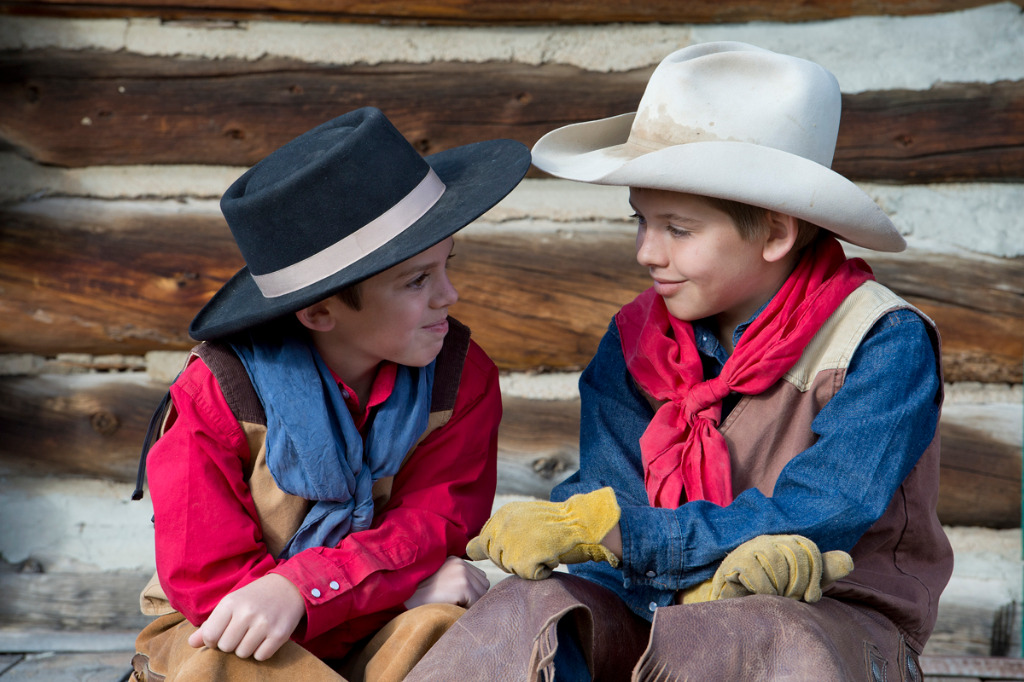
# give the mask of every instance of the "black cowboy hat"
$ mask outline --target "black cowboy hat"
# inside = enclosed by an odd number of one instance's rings
[[[412,257],[457,232],[505,197],[522,179],[530,165],[530,150],[514,140],[493,140],[461,146],[422,158],[378,109],[368,107],[342,115],[307,132],[273,152],[233,182],[221,199],[221,209],[247,264],[220,289],[195,317],[188,332],[197,341],[229,335],[296,311]]]

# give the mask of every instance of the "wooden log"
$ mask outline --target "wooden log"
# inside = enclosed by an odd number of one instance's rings
[[[546,499],[555,485],[579,468],[579,400],[537,400],[503,396],[503,418],[499,429],[498,480],[497,495],[524,495]]]
[[[134,482],[138,468],[140,451],[150,419],[166,390],[166,385],[150,381],[144,373],[120,373],[115,374],[45,375],[29,377],[0,377],[0,468],[9,473],[36,475],[73,475],[112,480],[125,483],[125,498],[132,492],[127,486]]]
[[[107,374],[0,377],[0,474],[83,476],[121,481],[128,496],[136,475],[139,451],[150,415],[166,389],[165,384],[147,379],[142,373],[111,373]],[[945,407],[941,422],[943,442],[940,482],[939,516],[945,524],[1008,528],[1021,526],[1021,439],[1019,405],[951,405]],[[552,487],[578,468],[579,400],[541,400],[506,397],[504,416],[499,433],[499,494],[547,497]]]
[[[56,630],[97,630],[140,631],[153,619],[142,614],[139,607],[139,595],[152,574],[130,573],[0,573],[0,592],[5,596],[0,602],[0,623],[25,628],[44,628]]]
[[[501,367],[509,369],[580,369],[588,363],[615,312],[651,284],[648,275],[635,261],[632,236],[615,234],[527,235],[496,233],[489,235],[461,235],[457,243],[458,257],[453,261],[452,278],[461,295],[454,314],[472,327],[476,338]]]
[[[563,65],[532,66],[497,62],[331,66],[274,58],[250,62],[234,59],[188,60],[117,53],[90,53],[45,50],[0,54],[0,135],[24,155],[47,164],[70,166],[176,163],[251,165],[293,137],[346,111],[370,104],[381,109],[424,155],[478,140],[508,137],[531,143],[557,125],[586,117],[591,110],[607,116],[635,109],[651,69],[625,74],[589,73]]]
[[[945,406],[940,422],[942,451],[938,513],[944,524],[963,526],[981,526],[993,528],[1015,528],[1021,526],[1021,497],[1022,463],[1021,408],[1020,404],[972,405],[953,404]]]
[[[0,675],[2,675],[9,669],[23,660],[24,656],[23,654],[8,654],[0,654]]]
[[[221,217],[211,211],[165,203],[54,200],[0,208],[0,310],[6,323],[0,328],[0,352],[51,355],[64,352],[140,354],[150,350],[188,349],[187,326],[195,312],[243,262]],[[477,339],[503,370],[579,369],[589,361],[615,310],[649,285],[649,278],[633,259],[633,237],[625,232],[565,228],[560,233],[466,232],[459,235],[451,276],[461,295],[453,314],[471,326]],[[948,381],[1021,382],[1024,374],[1024,260],[910,251],[899,255],[870,254],[878,278],[937,320],[943,339],[943,357]]]
[[[0,655],[0,676],[3,676],[6,665],[11,667],[8,679],[43,680],[125,680],[126,671],[130,671],[130,662],[135,649],[131,644],[134,638],[125,633],[122,641],[129,643],[118,651],[90,651],[82,653],[60,650],[56,652],[50,650],[41,655],[25,654]],[[45,632],[36,641],[47,638]],[[4,640],[0,638],[0,644],[5,644]]]
[[[920,663],[926,680],[983,680],[987,681],[1002,680],[1024,680],[1024,661],[1015,656],[993,657],[982,654],[965,656],[922,656]]]
[[[26,213],[0,211],[0,286],[4,290],[0,311],[11,319],[0,332],[0,352],[27,352],[44,355],[68,352],[141,354],[150,349],[187,349],[192,345],[187,336],[187,325],[193,314],[244,263],[222,218],[207,211],[197,213],[169,204],[157,209],[132,210],[129,204],[74,203],[56,208],[61,217],[45,215],[47,207],[28,204]],[[64,212],[79,209],[77,217]]]
[[[543,2],[536,0],[433,0],[429,2],[402,0],[346,0],[339,2],[324,0],[273,0],[258,3],[251,0],[223,0],[212,6],[203,0],[135,0],[131,3],[120,0],[8,0],[0,3],[0,13],[71,17],[118,17],[157,16],[164,19],[255,19],[472,25],[492,23],[509,24],[554,23],[558,24],[633,23],[714,23],[760,21],[811,21],[863,15],[886,15],[901,16],[956,11],[987,4],[990,0],[857,0],[842,3],[835,0],[786,1],[767,3],[750,0],[701,0],[682,3],[671,0],[645,0],[641,2],[623,3],[612,0],[559,0]]]
[[[652,69],[608,74],[559,65],[433,63],[343,66],[313,65],[287,60],[190,60],[111,53],[41,50],[0,54],[0,142],[41,163],[72,167],[135,164],[210,164],[251,165],[293,137],[341,113],[365,105],[379,106],[424,154],[483,139],[507,137],[532,145],[541,135],[561,125],[634,111]],[[916,182],[1024,179],[1024,82],[944,85],[925,92],[891,91],[844,95],[844,110],[833,168],[853,179]]]
[[[983,599],[972,603],[961,598],[949,599],[947,591],[939,605],[939,618],[924,651],[925,655],[921,661],[926,680],[941,679],[952,676],[957,667],[963,675],[968,669],[965,661],[943,659],[962,656],[990,657],[994,631],[994,621],[1001,609],[993,611],[989,601]],[[1021,627],[1019,612],[1010,627],[1010,635],[1017,645],[1015,651],[1019,651]],[[983,679],[987,680],[1016,678],[991,676],[986,675]],[[988,672],[995,670],[995,660],[990,660]],[[1014,666],[1024,666],[1024,661],[1016,659]],[[984,668],[979,664],[973,669],[979,674]]]
[[[938,253],[920,254],[911,253],[889,254],[850,249],[868,260],[878,279],[915,305],[936,322],[944,343],[943,359],[946,378],[951,381],[1020,382],[1016,372],[1005,373],[994,368],[1021,365],[1024,351],[1021,322],[1024,310],[1024,259],[1006,260],[977,255],[965,257],[961,254]]]
[[[1024,146],[1016,133],[1024,124],[1024,83],[1004,82],[990,85],[968,84],[941,84],[925,92],[899,91],[869,92],[843,97],[843,110],[834,169],[848,177],[877,179],[892,182],[927,182],[1020,176],[1019,169],[1024,167]],[[971,168],[958,171],[948,165],[957,157],[970,160]]]

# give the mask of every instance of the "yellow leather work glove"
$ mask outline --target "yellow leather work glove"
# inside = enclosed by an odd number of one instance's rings
[[[467,555],[474,560],[489,558],[504,571],[532,580],[547,578],[558,563],[580,563],[590,560],[607,562],[614,566],[618,566],[618,558],[599,543],[619,521],[620,511],[614,492],[609,486],[590,493],[575,495],[560,503],[542,501],[512,502],[501,507],[484,526],[479,536],[471,540],[467,547]]]
[[[822,555],[813,541],[798,535],[762,535],[744,543],[727,555],[712,578],[683,592],[681,602],[687,604],[759,594],[777,595],[813,603],[821,599],[823,589],[849,574],[853,569],[853,559],[844,551],[830,551]]]

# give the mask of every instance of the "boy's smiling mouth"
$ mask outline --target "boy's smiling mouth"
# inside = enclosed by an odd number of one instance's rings
[[[656,292],[657,293],[662,296],[670,296],[678,292],[682,287],[686,280],[666,280],[654,277],[652,277],[654,283],[653,286]]]
[[[425,325],[423,328],[428,331],[443,333],[448,331],[449,325],[447,316],[439,321],[431,324]]]

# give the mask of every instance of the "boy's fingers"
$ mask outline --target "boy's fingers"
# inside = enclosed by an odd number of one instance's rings
[[[821,586],[823,589],[835,582],[845,577],[852,572],[854,565],[852,558],[848,553],[838,550],[823,553],[823,566],[821,582]]]
[[[248,630],[239,624],[229,623],[228,627],[216,638],[216,648],[223,652],[227,653],[236,652],[248,631]]]
[[[191,647],[196,648],[200,648],[205,645],[203,638],[203,632],[201,628],[193,632],[188,638],[188,643]]]
[[[262,633],[250,628],[232,650],[240,658],[247,658],[255,653],[260,652],[265,646],[268,640]],[[273,654],[272,650],[266,658]],[[263,658],[258,658],[255,660],[266,660]]]
[[[464,595],[463,599],[457,604],[459,605],[468,608],[474,604],[487,591],[485,590],[481,591],[476,585],[472,586],[469,586]]]
[[[481,595],[489,589],[490,583],[485,572],[475,567],[470,567],[476,570],[470,573],[470,582],[474,589]]]
[[[229,621],[222,622],[223,618],[218,608],[215,608],[208,619],[189,637],[188,641],[191,646],[198,648],[205,645],[211,648],[218,648],[224,632]]]
[[[485,544],[480,536],[477,536],[468,543],[466,551],[470,559],[474,561],[478,561],[490,558],[485,550]]]
[[[260,641],[259,645],[252,654],[253,658],[258,661],[264,661],[272,657],[285,643],[289,639],[286,637],[279,637],[267,636]],[[239,656],[245,658],[241,654],[236,649],[236,652]]]

